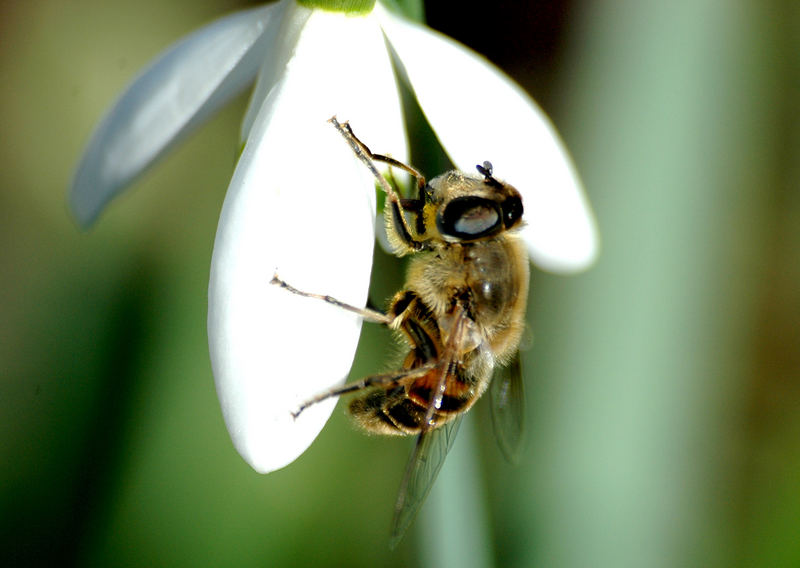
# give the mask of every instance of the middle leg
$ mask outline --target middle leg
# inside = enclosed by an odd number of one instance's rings
[[[305,297],[318,299],[361,316],[365,320],[375,323],[383,324],[389,326],[393,321],[391,317],[377,310],[366,308],[360,308],[341,301],[328,295],[305,292],[298,289],[292,286],[283,280],[275,273],[271,279],[270,284],[278,286],[294,294]]]

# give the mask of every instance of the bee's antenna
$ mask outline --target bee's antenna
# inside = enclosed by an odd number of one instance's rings
[[[484,161],[482,165],[476,165],[476,168],[479,173],[484,176],[484,183],[494,186],[501,186],[500,182],[495,178],[493,176],[493,164],[489,161]]]

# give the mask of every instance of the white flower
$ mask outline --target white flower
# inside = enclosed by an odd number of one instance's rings
[[[78,168],[71,192],[71,206],[82,223],[91,223],[108,201],[170,147],[258,77],[242,131],[245,146],[229,186],[218,227],[211,268],[208,321],[209,346],[216,385],[227,427],[238,451],[257,471],[268,472],[289,464],[309,446],[332,412],[335,399],[313,405],[295,421],[290,414],[301,402],[348,377],[362,322],[354,315],[321,302],[298,297],[269,284],[274,271],[299,289],[328,294],[353,305],[365,305],[370,272],[376,208],[374,180],[327,121],[333,114],[351,123],[360,138],[376,151],[406,161],[407,151],[401,107],[387,43],[396,54],[420,105],[455,166],[468,172],[485,160],[492,160],[496,174],[516,186],[523,195],[527,225],[523,231],[533,261],[546,270],[569,272],[587,268],[597,254],[597,239],[593,219],[573,166],[554,129],[535,103],[514,83],[484,59],[446,37],[391,13],[379,4],[359,15],[303,7],[291,0],[227,16],[178,42],[132,83],[96,131]]]

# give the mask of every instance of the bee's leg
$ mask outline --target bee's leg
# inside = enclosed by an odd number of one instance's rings
[[[368,308],[360,308],[341,301],[328,295],[318,294],[301,291],[279,278],[276,272],[270,282],[270,283],[278,286],[292,293],[305,297],[318,299],[330,304],[354,313],[362,317],[364,320],[389,326],[393,321],[391,317],[377,310]]]
[[[345,394],[362,390],[371,387],[383,387],[390,388],[415,379],[424,375],[436,367],[436,364],[428,364],[412,369],[407,369],[391,373],[374,375],[363,378],[357,381],[340,386],[321,393],[301,404],[295,412],[292,412],[292,416],[296,418],[308,407],[327,399]]]
[[[404,170],[416,178],[420,193],[426,185],[425,178],[414,168],[387,156],[372,153],[366,145],[357,138],[347,122],[340,124],[335,116],[329,120],[350,145],[354,153],[367,167],[379,183],[386,194],[388,203],[391,209],[393,227],[404,244],[412,251],[419,251],[425,249],[425,243],[414,239],[407,221],[401,210],[405,209],[422,209],[419,207],[410,205],[410,200],[401,200],[391,185],[375,166],[374,161],[380,161]]]
[[[417,170],[414,167],[388,156],[373,153],[354,133],[348,122],[343,123],[339,123],[335,116],[329,120],[334,126],[348,141],[356,154],[363,161],[365,157],[371,160],[383,162],[407,172],[415,178],[419,190],[425,187],[426,183],[425,177]],[[381,181],[382,177],[380,173],[377,173],[370,168],[377,179]],[[393,189],[390,188],[386,193],[394,193]]]

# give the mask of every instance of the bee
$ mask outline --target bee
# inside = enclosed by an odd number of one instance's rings
[[[302,404],[293,414],[295,418],[307,408],[323,400],[349,393],[360,393],[349,405],[349,412],[368,433],[418,436],[407,466],[395,508],[390,546],[397,544],[424,501],[454,441],[460,419],[491,385],[493,423],[501,450],[512,459],[521,440],[524,403],[517,355],[523,330],[529,279],[529,259],[517,231],[522,226],[523,204],[517,189],[494,177],[491,162],[476,166],[478,175],[453,170],[427,181],[418,170],[390,157],[373,153],[354,133],[347,122],[341,123],[334,117],[329,120],[376,179],[387,197],[384,213],[387,236],[397,256],[411,255],[405,286],[391,298],[386,312],[349,305],[329,296],[300,291],[275,275],[271,283],[305,297],[316,298],[357,314],[365,320],[390,327],[409,348],[398,371],[378,374],[325,391]],[[416,180],[416,197],[402,199],[374,163],[380,162],[409,173]],[[495,371],[509,366],[504,374]]]

